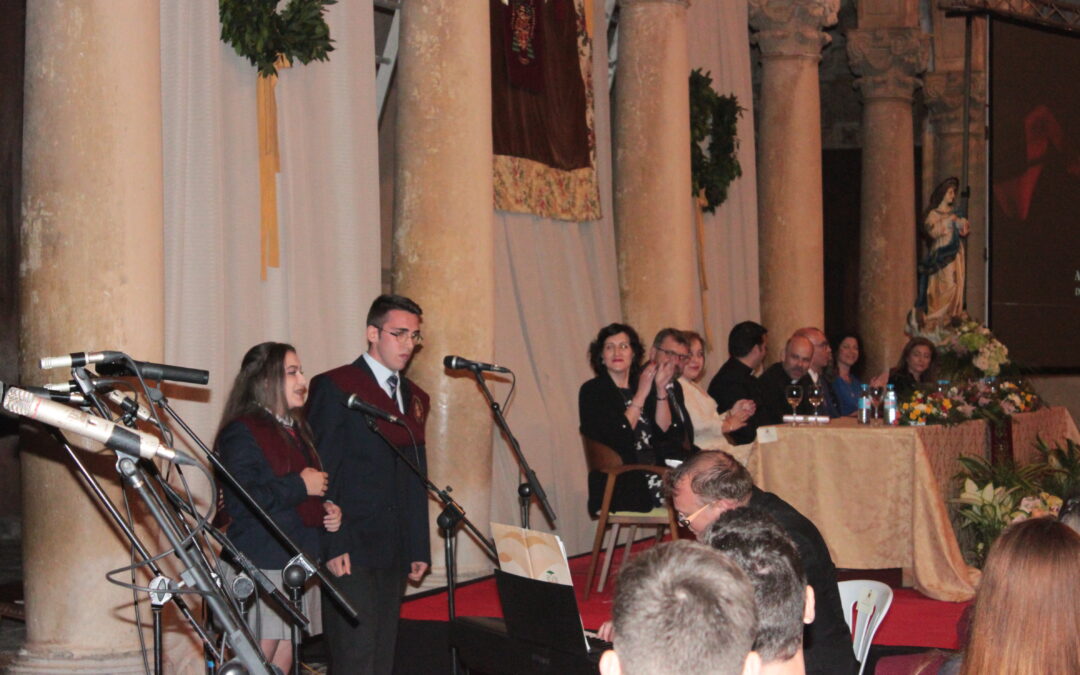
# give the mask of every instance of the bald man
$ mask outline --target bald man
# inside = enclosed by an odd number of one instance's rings
[[[786,343],[781,360],[768,368],[758,380],[761,399],[757,410],[761,413],[761,425],[780,424],[784,414],[790,414],[792,410],[786,401],[785,389],[788,384],[800,384],[803,388],[804,397],[797,410],[798,414],[813,414],[813,408],[806,399],[806,394],[813,382],[808,373],[814,354],[814,346],[810,340],[800,335],[793,335]]]

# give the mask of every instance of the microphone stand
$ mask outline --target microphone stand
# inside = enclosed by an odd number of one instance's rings
[[[97,479],[90,473],[61,432],[54,427],[48,427],[49,431],[70,457],[78,472],[117,527],[145,562],[156,579],[167,579],[154,556],[152,556],[137,535],[123,518],[110,498],[104,491]],[[152,603],[156,605],[158,600],[165,602],[171,600],[195,631],[207,649],[218,663],[223,658],[204,628],[194,616],[184,599],[175,594],[161,593],[158,598],[151,597]],[[153,615],[153,629],[157,654],[161,654],[158,642],[161,631],[160,610],[156,606]],[[161,675],[161,658],[155,656],[155,674]]]
[[[232,475],[217,456],[202,441],[171,406],[159,388],[148,387],[151,401],[166,411],[170,418],[178,424],[200,449],[218,473],[243,500],[262,522],[294,556],[293,561],[299,560],[301,565],[319,578],[323,588],[351,620],[356,620],[358,616],[357,612],[344,597],[326,574],[306,556],[302,550],[287,536],[269,515],[240,484],[238,480]]]
[[[375,418],[365,412],[364,416],[368,428],[383,441],[412,472],[421,480],[427,491],[438,499],[444,507],[436,521],[444,536],[444,551],[447,579],[448,616],[451,623],[456,617],[455,603],[456,587],[456,557],[455,542],[457,525],[463,523],[475,539],[482,543],[488,554],[498,567],[498,553],[493,543],[477,529],[467,517],[464,510],[449,494],[453,488],[449,486],[441,490],[433,484],[424,471],[407,457],[401,449],[382,433]],[[451,668],[453,675],[458,673],[457,648],[451,647]]]
[[[555,527],[556,515],[551,506],[537,476],[528,463],[517,440],[511,431],[499,404],[493,397],[479,368],[475,367],[470,367],[485,397],[497,424],[508,440],[521,470],[525,477],[525,482],[520,484],[517,491],[519,496],[522,528],[530,529],[530,505],[533,494],[537,499],[543,512],[551,526]]]

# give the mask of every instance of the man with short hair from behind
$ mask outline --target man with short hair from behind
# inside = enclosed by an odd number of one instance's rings
[[[854,673],[858,668],[851,645],[851,634],[844,617],[836,576],[836,569],[823,537],[812,522],[777,496],[756,488],[747,469],[728,453],[720,451],[699,452],[668,473],[665,479],[665,491],[678,515],[679,522],[702,540],[707,529],[726,511],[747,506],[766,512],[775,519],[795,544],[804,567],[809,585],[813,587],[816,607],[814,621],[806,627],[804,648],[807,673],[829,675]]]
[[[728,337],[729,359],[721,366],[708,385],[708,393],[717,403],[717,411],[722,413],[732,408],[737,401],[744,399],[752,399],[760,410],[761,402],[757,379],[753,373],[760,368],[766,354],[767,334],[766,328],[760,324],[752,321],[746,321],[736,324],[731,330]],[[744,427],[729,434],[734,443],[739,445],[750,443],[754,440],[757,426],[760,422],[761,412],[756,412],[747,422]]]
[[[754,647],[762,662],[762,675],[803,675],[805,671],[803,648],[804,624],[810,624],[814,618],[814,596],[795,545],[776,521],[765,512],[747,507],[740,507],[721,514],[705,533],[704,542],[722,552],[743,569],[754,584],[758,624]]]
[[[612,649],[603,654],[600,663],[600,675],[688,675],[699,673],[714,675],[757,675],[760,671],[760,659],[752,650],[757,625],[753,586],[745,573],[722,553],[695,542],[679,540],[656,546],[636,556],[624,565],[618,577],[614,600],[613,617],[615,633]]]

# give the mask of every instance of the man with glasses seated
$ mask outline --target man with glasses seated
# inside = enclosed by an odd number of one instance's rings
[[[367,317],[367,351],[352,363],[316,376],[311,382],[307,413],[322,463],[331,478],[326,498],[340,506],[345,520],[337,532],[324,537],[324,557],[339,589],[360,615],[356,624],[347,619],[334,602],[323,603],[324,628],[330,655],[330,673],[392,673],[400,603],[407,579],[418,583],[430,565],[428,499],[421,481],[367,424],[366,415],[344,406],[350,394],[401,419],[400,425],[378,420],[378,429],[412,461],[426,471],[424,428],[430,407],[428,395],[402,373],[422,340],[420,329],[422,311],[414,301],[399,295],[380,295],[372,304]]]
[[[835,567],[821,534],[812,522],[774,494],[760,490],[754,485],[748,470],[728,453],[720,451],[699,452],[666,476],[665,491],[677,513],[680,524],[692,531],[700,539],[704,539],[710,526],[724,513],[745,506],[767,513],[775,520],[794,543],[804,566],[807,582],[812,587],[816,608],[814,619],[806,628],[804,643],[806,673],[839,674],[856,672],[857,666],[851,644],[851,636],[844,617],[837,584]]]
[[[658,459],[664,460],[668,459],[683,460],[696,451],[693,441],[693,428],[686,410],[683,391],[678,379],[690,357],[690,343],[682,332],[673,328],[665,328],[657,333],[649,353],[649,359],[658,366],[651,396],[656,400],[655,415],[657,425],[662,429],[670,423],[662,437],[654,443]]]

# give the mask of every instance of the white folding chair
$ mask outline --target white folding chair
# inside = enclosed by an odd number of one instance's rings
[[[871,580],[851,580],[838,583],[845,618],[850,630],[854,626],[853,647],[855,656],[860,665],[858,674],[862,675],[868,653],[874,636],[881,622],[889,610],[893,597],[893,590],[886,584]],[[853,610],[857,612],[853,625]]]

